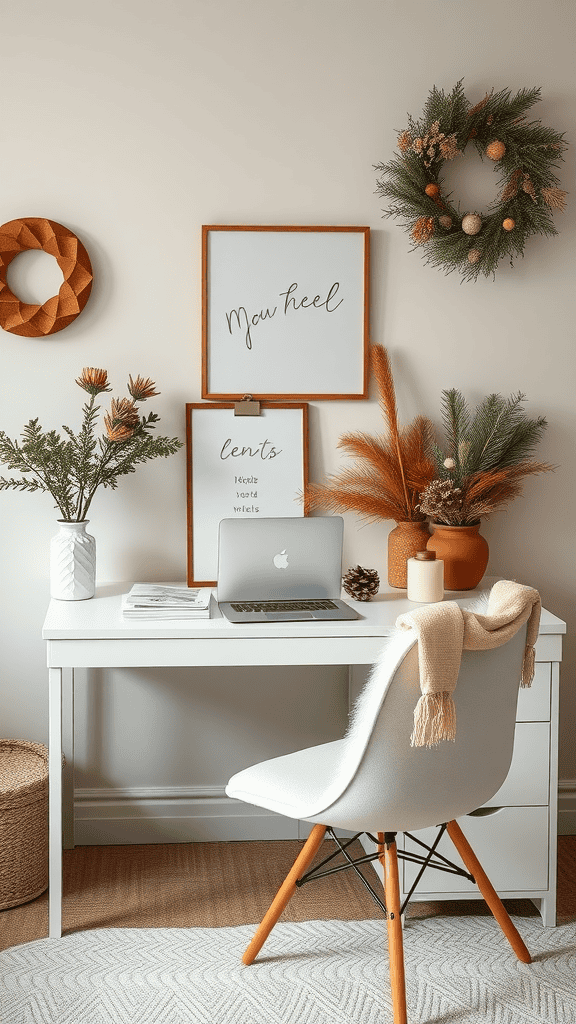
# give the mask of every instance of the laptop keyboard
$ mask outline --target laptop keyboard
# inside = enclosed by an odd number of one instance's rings
[[[260,602],[256,601],[237,603],[231,603],[231,608],[236,612],[280,612],[328,610],[332,610],[338,607],[334,602],[328,599],[322,599],[320,600],[286,601],[270,601]]]

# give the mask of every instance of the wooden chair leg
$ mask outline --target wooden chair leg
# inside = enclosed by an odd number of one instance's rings
[[[395,839],[386,843],[386,835],[378,832],[378,846],[379,858],[383,864],[385,883],[385,900],[387,912],[387,921],[390,977],[392,996],[394,1024],[407,1024],[407,1017],[404,962],[402,925],[400,911],[401,907],[397,851]]]
[[[502,902],[490,882],[471,847],[457,822],[453,820],[447,823],[447,831],[468,871],[474,876],[477,885],[482,895],[509,942],[518,959],[525,963],[531,963],[531,956],[521,937],[510,918]]]
[[[294,864],[283,883],[241,959],[245,965],[250,965],[254,960],[277,921],[296,889],[296,882],[303,875],[315,856],[324,838],[327,827],[316,823]]]

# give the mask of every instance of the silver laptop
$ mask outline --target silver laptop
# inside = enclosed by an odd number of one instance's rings
[[[222,520],[219,525],[217,600],[221,611],[230,621],[241,623],[250,622],[357,619],[361,616],[339,597],[341,589],[343,520],[340,516],[323,517],[263,518],[238,518]]]

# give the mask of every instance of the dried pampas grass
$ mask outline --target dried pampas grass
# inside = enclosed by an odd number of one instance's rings
[[[304,497],[306,512],[316,508],[336,514],[353,510],[367,520],[424,521],[425,517],[417,508],[420,493],[435,476],[435,466],[432,456],[433,426],[430,420],[418,415],[408,427],[399,428],[394,383],[387,352],[382,345],[372,345],[370,351],[370,368],[378,388],[380,405],[386,425],[386,433],[374,436],[361,432],[350,432],[341,436],[338,447],[355,460],[355,465],[330,476],[323,483],[307,485]]]

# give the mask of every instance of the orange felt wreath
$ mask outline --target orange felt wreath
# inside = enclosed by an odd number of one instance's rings
[[[77,237],[67,228],[53,221],[43,218],[22,218],[0,225],[0,326],[8,332],[27,337],[42,337],[58,332],[70,324],[81,312],[89,299],[93,278],[92,267],[86,249]],[[40,249],[55,257],[65,278],[58,294],[50,298],[42,305],[24,303],[10,291],[6,278],[8,266],[19,253],[33,249]]]

